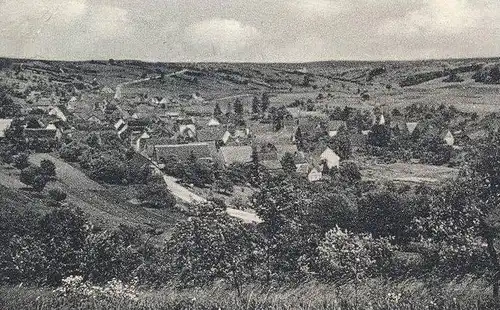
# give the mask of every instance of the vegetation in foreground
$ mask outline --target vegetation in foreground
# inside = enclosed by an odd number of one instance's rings
[[[62,287],[56,290],[36,288],[14,287],[0,287],[0,307],[5,310],[16,309],[56,310],[61,309],[192,309],[284,309],[327,309],[338,310],[343,309],[376,310],[389,309],[393,310],[420,309],[432,309],[457,310],[462,309],[483,310],[498,309],[485,291],[487,284],[484,280],[468,278],[449,282],[426,282],[414,279],[390,283],[380,280],[371,280],[359,287],[351,283],[338,286],[309,282],[296,287],[288,286],[275,288],[258,285],[243,286],[241,294],[220,282],[207,287],[181,290],[170,287],[157,290],[138,289],[115,280],[102,287],[86,285],[74,277],[68,279]]]

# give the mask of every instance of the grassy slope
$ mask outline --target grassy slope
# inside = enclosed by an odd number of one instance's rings
[[[56,165],[57,180],[50,182],[47,186],[45,193],[51,188],[59,188],[68,194],[66,201],[71,204],[81,208],[88,216],[91,221],[103,227],[115,227],[121,224],[138,227],[145,229],[155,228],[168,232],[182,216],[175,211],[147,209],[131,204],[121,192],[121,190],[111,186],[102,185],[91,180],[79,170],[64,162],[47,154],[36,154],[30,158],[31,163],[38,164],[43,157],[52,160]],[[50,207],[45,206],[41,195],[33,193],[23,184],[19,182],[19,170],[0,166],[0,201],[3,205],[2,210],[7,212],[7,208],[23,209],[28,207],[46,212],[51,211]]]

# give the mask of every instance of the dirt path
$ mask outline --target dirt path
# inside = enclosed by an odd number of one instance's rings
[[[166,175],[162,175],[165,182],[172,193],[176,198],[181,200],[187,203],[200,203],[207,202],[206,199],[192,192],[188,189],[177,183],[177,179]],[[240,219],[247,223],[258,223],[262,222],[260,218],[256,215],[252,213],[245,211],[239,210],[232,208],[227,208],[227,212],[229,215]]]

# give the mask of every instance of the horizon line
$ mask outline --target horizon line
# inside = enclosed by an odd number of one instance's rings
[[[325,60],[295,61],[260,61],[262,62],[254,61],[217,60],[207,61],[190,61],[186,60],[180,61],[168,61],[148,60],[138,59],[120,58],[98,59],[81,59],[65,60],[54,58],[48,58],[0,56],[0,59],[6,59],[24,61],[40,61],[63,62],[90,62],[94,61],[99,62],[109,62],[110,60],[126,62],[160,63],[169,64],[312,64],[316,63],[339,62],[373,63],[384,62],[414,62],[437,61],[477,60],[500,59],[500,55],[495,56],[484,56],[462,57],[432,58],[398,59],[400,60],[390,59],[369,60],[363,59],[339,59],[335,60],[331,59]]]

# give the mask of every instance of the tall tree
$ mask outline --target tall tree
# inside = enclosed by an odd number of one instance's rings
[[[266,112],[270,105],[270,100],[269,93],[263,93],[262,97],[261,102],[260,110],[263,112]]]
[[[257,114],[260,113],[261,102],[260,101],[258,97],[253,97],[252,104],[252,112],[253,114]]]
[[[214,109],[213,115],[217,117],[222,115],[222,112],[220,106],[218,102],[216,102]]]
[[[290,175],[296,172],[296,168],[294,156],[290,153],[288,152],[287,151],[281,160],[281,164],[286,174]]]
[[[244,109],[243,105],[241,101],[238,97],[234,103],[233,108],[234,106],[234,112],[235,114],[240,116],[243,115],[244,111]]]

